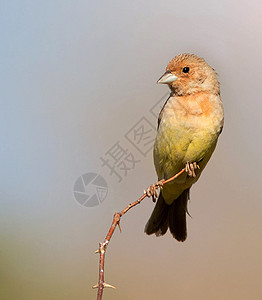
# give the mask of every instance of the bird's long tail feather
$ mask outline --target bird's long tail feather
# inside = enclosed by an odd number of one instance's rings
[[[184,242],[187,236],[186,217],[186,213],[188,213],[187,209],[187,205],[189,198],[189,189],[186,189],[177,199],[176,198],[170,206],[166,204],[163,197],[161,192],[156,205],[152,213],[150,218],[145,227],[146,234],[150,235],[154,233],[158,236],[164,235],[169,227],[171,233],[176,240]]]

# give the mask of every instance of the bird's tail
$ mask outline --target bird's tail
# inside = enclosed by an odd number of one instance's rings
[[[161,193],[160,194],[158,200],[149,220],[145,227],[145,233],[149,235],[154,233],[158,236],[164,235],[169,227],[171,233],[176,240],[181,241],[185,241],[187,234],[186,221],[187,205],[189,198],[189,189],[186,189],[177,199],[176,198],[170,206],[166,204],[163,197]]]

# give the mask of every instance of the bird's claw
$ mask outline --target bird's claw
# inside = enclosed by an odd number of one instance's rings
[[[200,169],[199,164],[198,166],[196,162],[190,163],[191,162],[187,162],[185,166],[185,172],[187,172],[188,176],[192,177],[196,177],[195,169],[196,171],[196,169]]]
[[[153,202],[156,202],[157,197],[158,199],[158,194],[157,187],[153,184],[151,184],[150,187],[149,186],[146,190],[146,193],[147,197],[150,197],[148,198],[152,197]]]
[[[156,184],[151,184],[145,191],[146,194],[148,198],[152,197],[153,202],[156,202],[156,200],[158,197],[159,196],[158,191],[158,187],[162,188],[163,186],[163,180],[161,180],[155,183]]]

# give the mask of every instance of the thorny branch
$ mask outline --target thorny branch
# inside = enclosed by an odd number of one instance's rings
[[[115,287],[111,285],[104,282],[104,275],[105,253],[108,245],[115,230],[116,226],[120,226],[119,227],[121,233],[120,221],[121,217],[125,214],[132,208],[138,204],[140,204],[142,200],[148,196],[147,192],[145,191],[143,195],[136,201],[130,204],[124,209],[120,212],[114,214],[113,221],[110,228],[108,233],[103,243],[99,243],[99,249],[94,252],[100,254],[99,267],[99,280],[97,284],[92,287],[94,288],[98,288],[97,299],[97,300],[101,300],[102,299],[103,289],[106,288],[114,288],[115,290]],[[179,172],[172,177],[166,180],[164,178],[162,181],[155,184],[154,187],[156,189],[161,186],[175,179],[179,176],[184,172],[185,172],[185,168]]]

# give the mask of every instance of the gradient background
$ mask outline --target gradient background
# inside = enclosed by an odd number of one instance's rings
[[[197,185],[192,188],[189,208],[192,218],[188,218],[188,240],[184,243],[178,243],[168,234],[160,239],[143,233],[145,224],[153,208],[152,200],[146,200],[122,219],[122,235],[116,231],[107,251],[105,277],[107,282],[117,286],[117,290],[105,290],[104,299],[253,299],[262,300],[262,236],[261,127],[262,43],[262,5],[260,1],[169,1],[0,1],[0,30],[1,34],[0,53],[1,77],[0,100],[1,160],[0,263],[0,296],[1,300],[46,299],[96,299],[97,291],[90,289],[98,280],[98,257],[93,254],[99,242],[103,240],[111,222],[113,213],[139,197],[144,189],[156,180],[151,153],[144,158],[138,155],[141,161],[120,184],[101,164],[100,158],[118,139],[125,144],[124,135],[142,116],[148,116],[149,109],[167,92],[167,87],[154,84],[171,58],[182,52],[192,52],[204,58],[220,74],[221,92],[225,110],[225,127],[214,155]],[[78,176],[88,172],[98,172],[106,179],[109,189],[106,200],[99,206],[92,208],[81,207],[73,197],[73,186]],[[136,154],[135,149],[128,145],[129,150]]]

